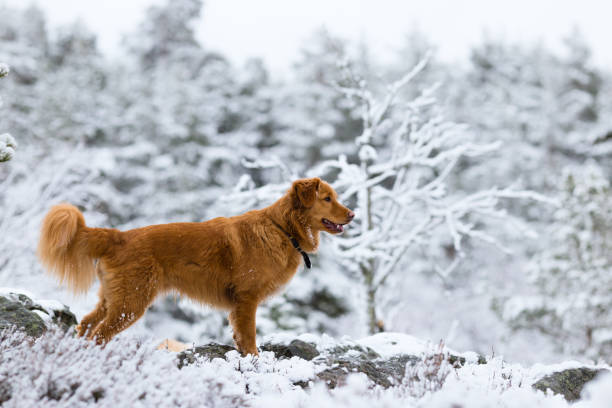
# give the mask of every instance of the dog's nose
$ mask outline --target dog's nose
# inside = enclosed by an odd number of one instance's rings
[[[347,215],[347,217],[350,221],[351,220],[355,217],[355,213],[353,211],[349,211]]]

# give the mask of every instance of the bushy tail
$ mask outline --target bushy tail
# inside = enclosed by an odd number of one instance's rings
[[[86,292],[93,283],[96,275],[94,261],[108,251],[118,231],[108,229],[90,228],[86,227],[83,215],[75,206],[68,204],[60,204],[51,208],[43,220],[40,239],[37,252],[39,259],[49,273],[59,279],[60,283],[65,283],[76,294]]]

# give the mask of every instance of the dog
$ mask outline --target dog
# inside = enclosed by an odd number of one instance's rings
[[[265,208],[226,218],[220,217],[203,222],[162,224],[124,231],[113,229],[87,227],[82,213],[72,204],[60,204],[52,207],[43,220],[37,255],[46,270],[68,286],[75,294],[87,292],[97,275],[100,281],[99,300],[94,310],[85,316],[77,327],[78,335],[103,344],[138,320],[158,295],[176,291],[198,302],[229,311],[229,318],[236,347],[242,355],[251,354],[257,355],[255,318],[258,305],[289,282],[303,261],[310,268],[308,254],[317,251],[320,231],[335,234],[343,232],[343,226],[353,220],[355,213],[338,202],[338,195],[329,184],[318,178],[294,180],[290,189],[275,203]]]

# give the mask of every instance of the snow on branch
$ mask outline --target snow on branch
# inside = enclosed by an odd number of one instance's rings
[[[0,63],[0,78],[4,77],[8,75],[10,71],[10,67],[8,65],[4,63]]]
[[[366,81],[356,75],[347,62],[340,63],[340,66],[346,79],[354,86],[352,87],[336,86],[337,89],[348,98],[356,98],[362,105],[362,118],[365,126],[362,135],[356,139],[357,144],[362,145],[366,145],[370,143],[373,131],[383,120],[394,103],[398,93],[420,73],[424,70],[432,54],[428,53],[415,67],[401,78],[388,86],[386,96],[382,101],[378,101],[367,87]],[[418,99],[412,102],[428,103],[427,101]]]
[[[14,138],[8,133],[3,133],[5,134],[0,134],[0,162],[4,162],[8,161],[12,159],[15,153],[16,147],[17,149],[17,144]]]
[[[268,158],[259,158],[255,160],[251,160],[243,159],[241,163],[245,168],[252,169],[263,169],[278,168],[281,172],[284,178],[290,180],[297,178],[296,173],[291,170],[278,156],[273,156]]]
[[[15,149],[17,148],[17,144],[14,138],[8,133],[3,133],[5,134],[0,134],[0,162],[4,162],[8,161],[12,159],[15,153]],[[9,66],[3,63],[0,63],[0,78],[5,77],[10,71]],[[2,105],[2,101],[0,98],[0,106]]]
[[[246,169],[253,170],[263,170],[278,169],[280,172],[281,180],[277,183],[269,183],[258,188],[250,175],[244,174],[230,193],[223,196],[215,203],[215,213],[233,215],[271,204],[286,192],[291,184],[291,182],[299,177],[292,169],[277,156],[270,156],[266,158],[258,158],[253,160],[243,159],[241,162]]]

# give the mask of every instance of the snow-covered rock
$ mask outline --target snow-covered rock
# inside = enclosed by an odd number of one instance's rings
[[[76,325],[77,321],[75,316],[68,307],[56,301],[48,300],[35,300],[34,296],[27,291],[4,288],[0,288],[0,331],[13,327],[26,332],[28,336],[37,337],[41,336],[50,326],[57,326],[65,331],[72,326]]]
[[[580,367],[578,368],[570,368],[550,374],[542,378],[533,384],[533,388],[545,392],[549,390],[554,393],[563,395],[566,400],[571,401],[579,400],[584,386],[590,382],[595,378],[606,373],[610,373],[610,369],[600,368]]]

